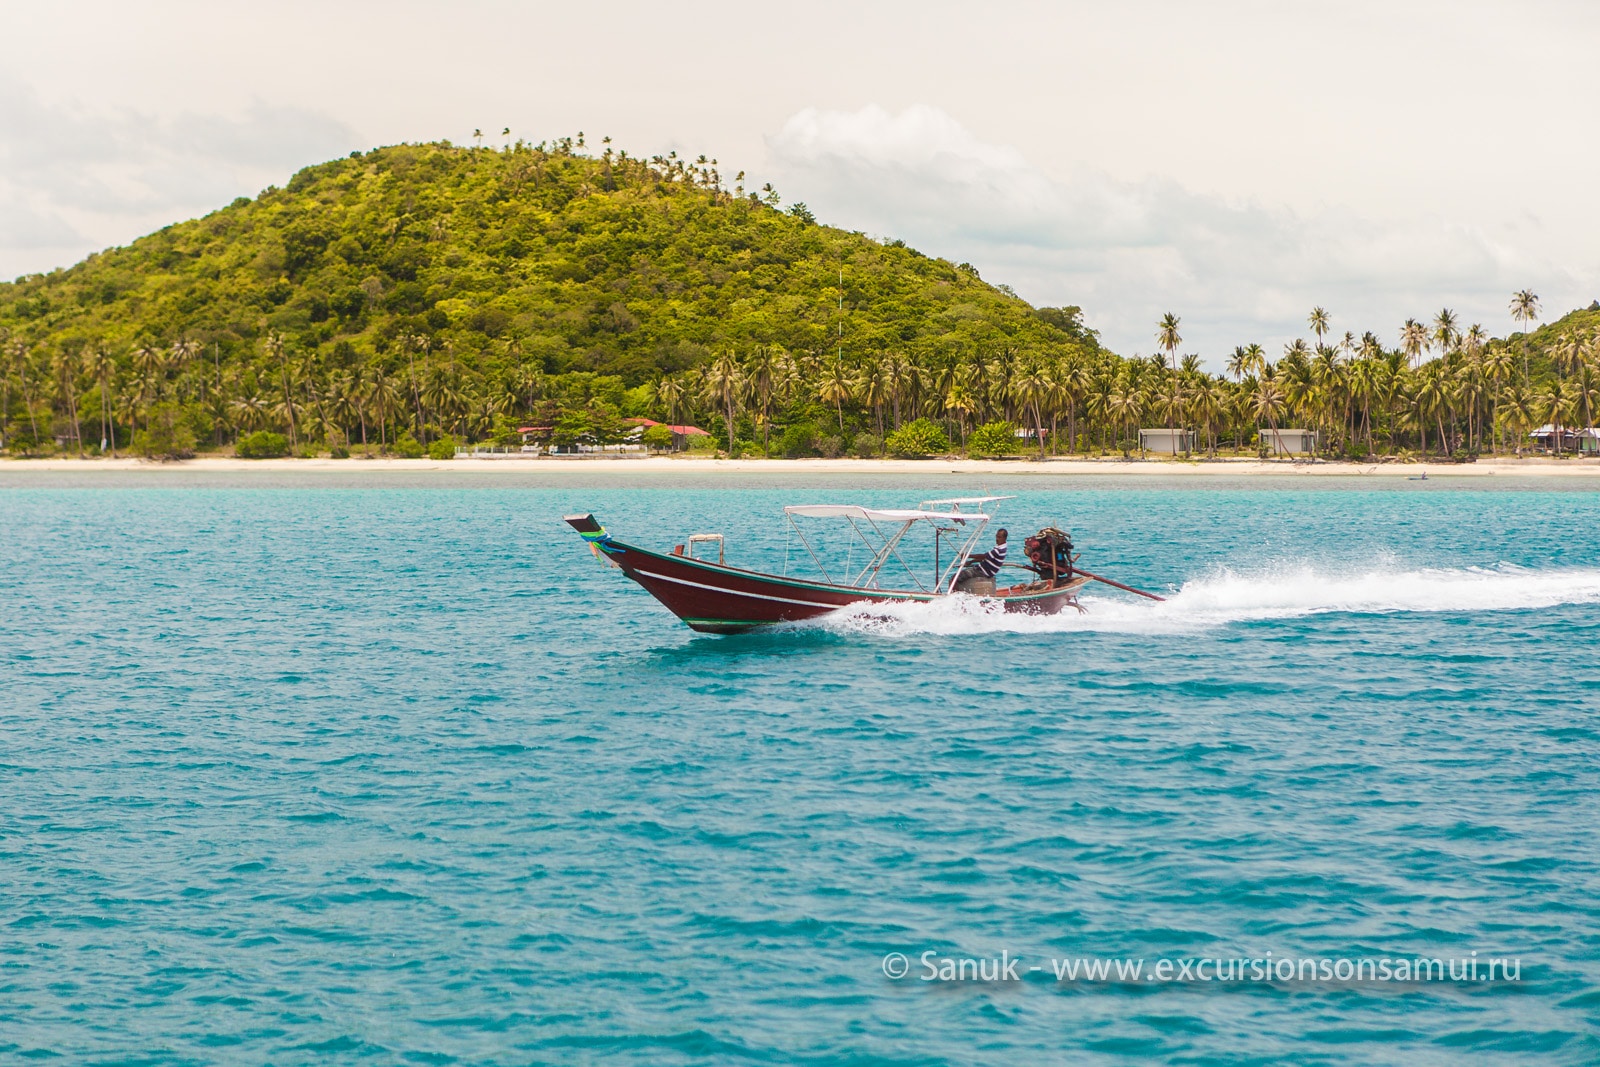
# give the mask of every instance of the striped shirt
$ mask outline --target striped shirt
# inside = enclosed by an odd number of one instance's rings
[[[997,574],[1005,560],[1007,552],[1007,545],[1003,543],[997,545],[987,553],[969,556],[968,567],[988,578],[994,578]]]

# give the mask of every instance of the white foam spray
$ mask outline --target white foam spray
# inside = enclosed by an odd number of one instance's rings
[[[1205,630],[1245,621],[1302,617],[1330,613],[1381,614],[1416,612],[1487,612],[1541,609],[1559,605],[1600,602],[1600,569],[1533,571],[1503,564],[1495,568],[1394,570],[1328,573],[1300,564],[1247,575],[1225,567],[1186,583],[1179,590],[1160,603],[1111,592],[1079,595],[1086,614],[1067,609],[1058,615],[1036,616],[1005,612],[999,605],[960,595],[929,603],[901,605],[861,605],[826,617],[817,623],[830,629],[883,635],[1088,632],[1159,633]]]

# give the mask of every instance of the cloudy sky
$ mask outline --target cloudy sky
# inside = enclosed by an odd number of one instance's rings
[[[50,269],[284,180],[298,166],[377,144],[445,138],[467,143],[474,127],[538,140],[581,130],[637,152],[702,151],[810,205],[820,219],[970,262],[1036,304],[1075,303],[1118,351],[1150,352],[1158,314],[1180,314],[1186,345],[1215,367],[1236,343],[1279,344],[1301,333],[1311,305],[1328,307],[1337,331],[1372,329],[1392,343],[1402,320],[1447,307],[1504,334],[1511,290],[1533,287],[1550,318],[1600,297],[1600,139],[1595,133],[1600,91],[1600,5],[1582,2],[1298,2],[812,3],[805,5],[473,2],[81,3],[7,4],[0,50],[0,277]]]

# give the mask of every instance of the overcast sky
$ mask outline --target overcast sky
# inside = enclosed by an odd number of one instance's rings
[[[1280,344],[1302,333],[1311,306],[1327,306],[1336,331],[1372,329],[1392,345],[1402,320],[1452,306],[1464,321],[1506,333],[1510,292],[1533,287],[1551,318],[1600,297],[1600,135],[1600,4],[1575,2],[1230,2],[669,4],[615,0],[602,4],[342,2],[296,3],[5,3],[0,53],[0,277],[50,269],[277,183],[302,165],[373,145],[444,138],[467,144],[475,127],[538,140],[582,130],[636,152],[702,151],[810,206],[820,219],[974,264],[1036,304],[1075,303],[1119,352],[1151,352],[1157,315],[1180,314],[1186,344],[1215,368],[1237,343]]]

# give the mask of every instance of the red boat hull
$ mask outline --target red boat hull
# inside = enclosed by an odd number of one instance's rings
[[[615,541],[589,516],[574,516],[567,519],[597,550],[697,632],[728,634],[744,632],[766,626],[817,618],[853,605],[931,602],[947,594],[914,591],[866,589],[774,576],[675,554],[663,554]],[[1009,613],[1053,614],[1075,603],[1075,594],[1089,579],[1076,577],[1051,583],[1040,582],[997,590],[990,599],[1000,602]],[[583,519],[594,528],[585,530]]]

